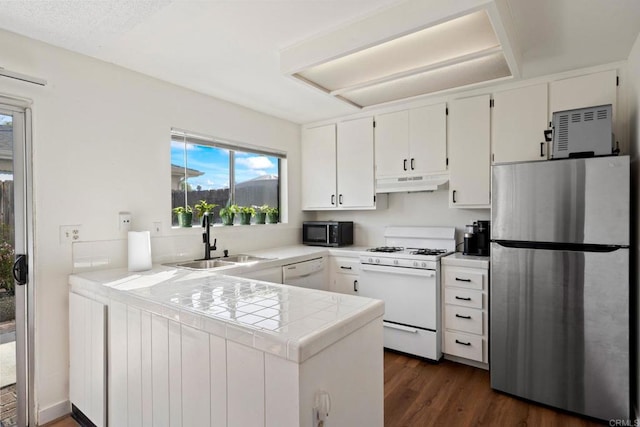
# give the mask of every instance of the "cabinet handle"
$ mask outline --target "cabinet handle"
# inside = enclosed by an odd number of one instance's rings
[[[404,159],[403,162],[403,167],[404,171],[407,171],[407,159]]]
[[[410,162],[410,166],[411,170],[414,170],[414,160],[416,159],[412,158],[411,158]]]
[[[465,319],[471,319],[471,316],[466,316],[460,315],[456,313],[455,316],[455,317]]]
[[[354,280],[353,285],[354,292],[358,292],[358,280]]]
[[[453,190],[452,193],[452,202],[455,203],[456,203],[456,190]]]
[[[463,297],[455,296],[455,299],[460,300],[467,301],[471,301],[471,297]]]
[[[335,196],[333,193],[331,196],[331,204],[334,205],[335,205]]]
[[[544,153],[544,147],[545,143],[544,142],[540,142],[540,157],[544,157],[545,156]]]
[[[343,203],[343,196],[341,193],[339,196],[339,204],[342,205]]]
[[[456,339],[455,342],[455,343],[467,346],[471,346],[471,343],[469,342],[463,342]]]
[[[352,270],[352,267],[344,266],[340,266],[341,269],[348,270]]]
[[[463,279],[456,277],[455,279],[456,281],[467,282],[471,282],[471,279]]]

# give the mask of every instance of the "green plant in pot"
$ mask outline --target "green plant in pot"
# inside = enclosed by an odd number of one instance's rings
[[[12,272],[14,261],[14,248],[7,242],[3,240],[0,244],[0,322],[10,321],[15,319],[15,296],[14,280]]]
[[[236,204],[232,204],[231,205],[229,201],[226,206],[220,209],[219,215],[220,215],[223,225],[233,225],[235,216],[235,214],[239,212],[239,208]]]
[[[249,225],[251,221],[252,216],[254,216],[256,212],[254,208],[252,207],[239,207],[240,223],[242,225]]]
[[[192,225],[193,214],[192,209],[188,204],[186,207],[177,207],[172,210],[176,214],[178,221],[178,225],[181,227],[191,227]]]
[[[258,224],[265,224],[266,220],[267,212],[270,206],[266,205],[259,206],[261,207],[254,206],[255,211],[256,211],[255,216],[256,220],[255,223]]]
[[[267,219],[266,217],[267,221],[266,222],[270,224],[274,224],[278,223],[279,217],[279,212],[277,208],[268,208],[266,211]]]
[[[214,208],[218,206],[217,204],[209,203],[208,202],[204,200],[200,200],[194,207],[196,211],[198,217],[200,218],[206,213],[210,213],[212,212]]]

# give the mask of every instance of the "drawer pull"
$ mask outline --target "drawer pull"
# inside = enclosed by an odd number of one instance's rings
[[[410,333],[418,333],[418,329],[405,326],[401,325],[391,324],[384,322],[383,325],[384,327]]]
[[[471,346],[471,343],[469,342],[463,342],[456,339],[455,342],[455,343],[467,346]]]
[[[344,266],[340,266],[341,269],[348,270],[352,270],[352,267]]]
[[[471,282],[471,279],[463,279],[456,277],[455,279],[456,281],[465,282]]]
[[[354,292],[358,292],[358,280],[354,280],[353,284],[353,288]]]
[[[460,315],[456,313],[455,316],[455,317],[465,319],[471,319],[471,316],[466,316]]]
[[[467,301],[471,301],[471,297],[463,297],[455,296],[455,299],[460,300]]]

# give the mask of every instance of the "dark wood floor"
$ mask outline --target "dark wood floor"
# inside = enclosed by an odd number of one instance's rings
[[[433,364],[393,352],[385,352],[384,360],[385,394],[385,427],[470,426],[548,426],[569,427],[602,425],[586,419],[523,401],[491,390],[488,371],[448,361]],[[46,427],[76,427],[75,422],[69,418],[64,418]]]

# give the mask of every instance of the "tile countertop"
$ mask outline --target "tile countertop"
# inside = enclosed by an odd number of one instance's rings
[[[457,252],[441,258],[442,265],[446,265],[463,267],[488,269],[489,267],[490,257],[486,256],[465,255],[461,252]]]
[[[230,340],[300,363],[373,320],[382,316],[384,312],[384,303],[379,300],[240,278],[207,271],[195,271],[155,265],[152,270],[133,273],[124,269],[102,270],[69,275],[70,290],[76,293],[106,302],[110,300],[133,306]],[[309,254],[301,254],[297,246],[292,258]],[[275,258],[277,250],[263,251]],[[281,248],[283,254],[287,252],[287,248]]]

